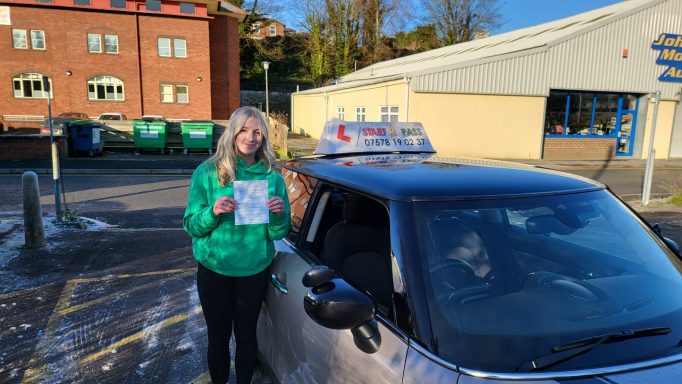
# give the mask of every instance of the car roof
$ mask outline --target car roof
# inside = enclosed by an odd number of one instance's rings
[[[403,154],[369,154],[365,156],[311,156],[294,159],[284,164],[285,168],[342,186],[346,186],[376,196],[392,200],[414,201],[425,200],[451,200],[534,196],[582,192],[604,189],[605,185],[583,177],[523,164],[481,159],[450,159],[438,158],[431,154]]]

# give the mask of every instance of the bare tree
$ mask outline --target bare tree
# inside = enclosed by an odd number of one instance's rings
[[[497,4],[497,0],[428,0],[424,2],[428,15],[435,26],[439,37],[444,46],[463,42],[473,40],[477,33],[489,31],[498,25],[500,20],[499,10]]]

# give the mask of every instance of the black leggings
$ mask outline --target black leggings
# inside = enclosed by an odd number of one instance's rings
[[[207,357],[210,376],[213,384],[228,382],[230,370],[230,358],[229,343],[233,326],[235,335],[236,346],[235,367],[237,384],[250,384],[257,357],[257,336],[256,332],[258,316],[264,299],[267,286],[268,268],[256,275],[240,277],[230,277],[213,272],[199,263],[197,275],[197,287],[200,300],[207,326],[208,336],[208,348]]]

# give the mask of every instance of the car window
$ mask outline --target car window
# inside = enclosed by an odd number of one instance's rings
[[[663,327],[678,328],[682,320],[682,297],[674,293],[682,290],[682,262],[654,236],[653,232],[621,203],[606,191],[540,197],[460,202],[417,202],[414,206],[427,299],[437,353],[447,360],[467,368],[491,371],[515,372],[534,358],[551,353],[554,347],[574,341],[625,330]],[[680,334],[653,338],[636,338],[629,342],[628,355],[619,354],[624,348],[605,349],[572,360],[548,369],[578,369],[616,364],[626,359],[665,354],[680,340]]]
[[[282,167],[282,175],[286,185],[291,210],[291,223],[289,233],[287,237],[295,243],[297,240],[306,210],[312,196],[313,191],[317,183],[316,179]]]
[[[307,233],[301,244],[303,250],[324,264],[333,269],[337,275],[357,287],[370,293],[376,302],[378,311],[388,317],[391,307],[393,288],[390,260],[390,239],[388,211],[383,203],[368,197],[362,196],[351,191],[327,186],[322,186],[314,206],[306,214],[312,215]]]

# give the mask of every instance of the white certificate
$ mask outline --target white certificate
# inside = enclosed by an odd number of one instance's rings
[[[268,184],[267,180],[257,180],[253,181],[233,181],[234,197],[237,203],[237,207],[235,211],[235,225],[258,224],[269,223],[269,212],[267,204],[268,200]]]

